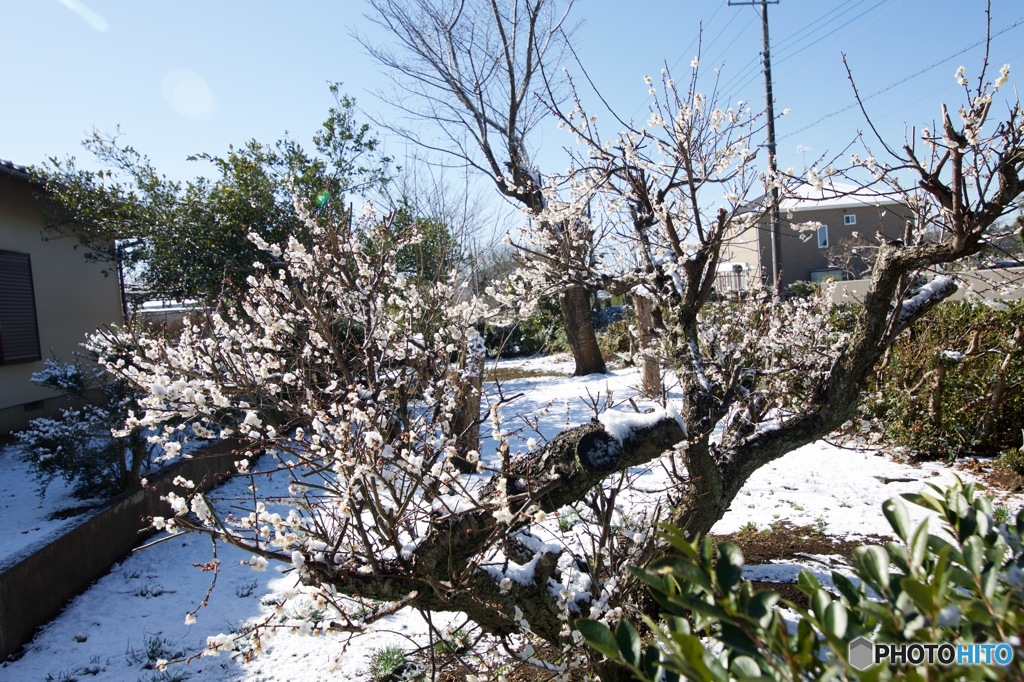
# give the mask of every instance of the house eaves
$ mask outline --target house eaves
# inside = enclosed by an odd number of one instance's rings
[[[0,159],[0,180],[5,180],[24,185],[34,189],[41,190],[45,190],[45,185],[33,176],[28,167],[14,163],[8,160]]]

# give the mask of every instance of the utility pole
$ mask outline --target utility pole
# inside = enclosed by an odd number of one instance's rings
[[[780,287],[780,279],[782,271],[781,242],[781,224],[779,208],[779,189],[774,183],[778,173],[776,149],[774,103],[771,70],[768,12],[768,4],[778,4],[779,0],[755,0],[744,2],[728,0],[730,6],[761,5],[763,36],[763,62],[764,68],[767,124],[767,147],[769,155],[770,178],[772,182],[770,216],[771,222],[772,283],[777,298],[781,296]]]

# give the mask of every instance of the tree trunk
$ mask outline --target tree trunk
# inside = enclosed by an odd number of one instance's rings
[[[482,336],[474,329],[467,337],[458,370],[463,375],[457,399],[457,410],[452,419],[451,432],[455,435],[457,455],[454,463],[458,469],[464,473],[476,472],[476,458],[468,457],[470,453],[478,450],[480,441],[480,410],[486,353]]]
[[[943,405],[944,383],[947,367],[947,360],[940,356],[939,361],[933,381],[929,402],[929,418],[933,425],[937,430],[941,430],[943,418]]]
[[[122,490],[127,490],[139,487],[141,480],[141,470],[143,465],[149,458],[150,452],[148,443],[143,437],[140,429],[133,429],[122,446],[127,449],[127,457],[129,461],[129,466],[125,468],[122,484]]]
[[[1005,354],[997,375],[990,400],[990,404],[982,425],[982,439],[989,437],[999,413],[1006,391],[1007,376],[1013,356],[1020,347],[1021,341],[1024,334],[1024,327],[1017,327],[1013,338]]]
[[[641,389],[645,395],[654,398],[661,397],[662,388],[659,358],[654,354],[654,323],[653,304],[651,300],[635,294],[633,299],[636,316],[640,350],[642,361],[642,385]]]
[[[574,376],[582,376],[597,373],[607,373],[607,369],[599,348],[595,331],[590,314],[589,294],[585,287],[572,286],[559,295],[560,308],[569,346],[575,360]]]

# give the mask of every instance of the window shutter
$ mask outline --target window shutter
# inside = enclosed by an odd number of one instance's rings
[[[0,250],[0,364],[10,364],[35,361],[41,359],[30,259],[28,254],[18,253]]]

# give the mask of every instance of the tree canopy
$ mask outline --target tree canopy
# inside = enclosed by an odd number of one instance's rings
[[[308,227],[296,211],[296,200],[316,207],[309,217],[322,222],[345,213],[347,197],[379,191],[390,179],[390,159],[381,154],[379,142],[367,124],[356,121],[355,100],[342,94],[337,83],[330,87],[336,102],[313,139],[313,152],[287,136],[268,144],[253,139],[220,155],[201,153],[189,158],[208,163],[213,175],[180,182],[163,176],[146,156],[116,137],[95,132],[83,144],[105,168],[97,171],[81,169],[75,159],[53,160],[40,171],[54,201],[47,220],[52,228],[73,224],[92,258],[118,263],[148,297],[197,298],[209,302],[244,288],[255,263],[270,265],[275,257],[257,249],[247,236],[252,232],[273,243],[308,234]]]

